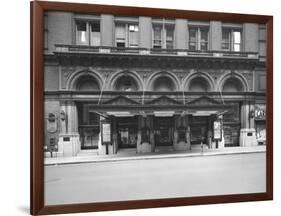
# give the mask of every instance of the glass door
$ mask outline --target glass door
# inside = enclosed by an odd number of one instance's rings
[[[206,116],[195,116],[197,117],[192,117],[190,123],[190,131],[191,135],[190,138],[191,144],[201,144],[202,141],[204,143],[202,144],[207,144],[208,123],[208,117]]]
[[[155,126],[154,126],[155,144],[157,146],[169,146],[173,145],[173,139],[174,125],[174,121],[173,117],[155,117],[155,122],[154,120]]]
[[[136,148],[137,142],[137,119],[134,117],[127,117],[123,118],[117,118],[117,122],[118,140],[118,144],[119,148]]]

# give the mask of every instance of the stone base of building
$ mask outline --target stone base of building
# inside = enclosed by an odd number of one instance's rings
[[[81,147],[79,138],[79,134],[60,134],[59,137],[58,148],[58,152],[62,152],[63,153],[59,155],[61,156],[68,157],[76,156],[79,151],[80,151]]]
[[[181,141],[182,142],[175,143],[174,146],[173,144],[174,150],[179,151],[185,151],[190,150],[190,144],[189,144],[186,142]]]
[[[44,156],[45,158],[56,157],[62,157],[63,156],[63,152],[51,152],[53,153],[49,152],[44,152]]]
[[[152,145],[149,143],[145,142],[141,144],[138,144],[137,147],[137,153],[147,153],[152,152]]]
[[[256,130],[253,128],[244,128],[240,130],[240,143],[239,141],[240,146],[246,146],[244,147],[251,146],[257,146],[258,144],[256,137]]]

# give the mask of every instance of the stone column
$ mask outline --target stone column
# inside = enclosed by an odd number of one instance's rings
[[[222,137],[221,141],[218,142],[218,148],[220,149],[225,147],[224,131],[223,124],[224,124],[223,120],[223,116],[221,114],[219,117],[218,115],[218,118],[222,123],[221,127],[222,125],[221,131],[222,129],[221,139]]]
[[[258,52],[259,50],[259,44],[258,40],[259,34],[258,24],[252,23],[244,23],[243,26],[243,39],[244,51],[247,52]]]
[[[140,115],[139,117],[138,115],[138,128],[137,149],[137,153],[141,153],[152,152],[152,148],[151,139],[150,142],[144,142],[143,138],[142,137],[142,129],[147,128],[151,128],[149,127],[150,123],[150,118],[148,117],[144,117]],[[150,130],[150,134],[152,133]]]
[[[208,119],[208,124],[207,139],[207,144],[209,148],[210,148],[214,147],[212,145],[212,116],[209,116]]]
[[[140,16],[139,19],[139,47],[144,48],[148,48],[149,50],[152,46],[152,34],[151,19],[150,17],[146,17]]]
[[[254,104],[251,103],[247,101],[244,101],[241,107],[241,125],[240,136],[239,145],[242,146],[254,146],[258,144],[256,137],[256,131],[254,127],[254,119],[251,118],[251,111],[255,110],[254,109]]]
[[[187,131],[188,130],[187,125],[187,118],[186,116],[176,115],[175,118],[175,125],[174,142],[174,149],[177,150],[181,151],[185,151],[189,149],[190,149],[190,142],[189,133],[187,138]],[[185,137],[185,140],[179,140],[179,128],[184,129],[185,129],[184,133]]]
[[[61,113],[64,113],[65,118],[63,121],[62,116],[61,114],[60,118],[61,126],[61,131],[59,135],[59,153],[63,156],[76,156],[80,149],[81,148],[80,143],[78,129],[78,116],[76,104],[74,102],[68,101],[69,102],[65,102],[61,103]]]
[[[114,19],[113,15],[106,14],[102,14],[101,17],[101,45],[104,46],[113,46],[114,44]]]
[[[150,136],[151,150],[153,153],[155,150],[155,145],[154,130],[154,126],[153,115],[150,115],[148,116],[149,120]]]
[[[65,102],[61,102],[60,109],[60,116],[58,116],[60,124],[60,134],[66,134],[67,132],[67,120],[66,115],[67,111],[66,108],[66,104]],[[65,119],[61,119],[61,118],[64,113],[65,115]]]
[[[178,49],[187,49],[187,32],[188,34],[187,27],[187,20],[185,19],[176,19],[175,24],[175,48]]]
[[[209,40],[210,46],[209,44],[210,50],[217,50],[217,51],[221,50],[222,31],[221,21],[211,21],[210,24],[210,33]]]
[[[112,117],[110,121],[111,125],[112,125],[111,130],[112,128],[112,136],[111,145],[109,145],[109,154],[117,154],[118,150],[118,133],[117,122],[115,117]]]
[[[173,147],[176,151],[178,148],[177,148],[178,146],[178,129],[179,125],[180,117],[179,115],[175,115],[174,118],[174,130],[173,143]]]
[[[184,118],[185,118],[186,135],[186,140],[187,144],[186,142],[187,146],[187,150],[191,150],[191,146],[190,135],[190,129],[189,120],[189,116],[187,115],[186,114]]]

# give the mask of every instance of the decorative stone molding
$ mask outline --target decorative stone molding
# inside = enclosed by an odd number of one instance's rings
[[[88,69],[86,70],[78,70],[74,72],[70,75],[66,81],[65,85],[65,89],[70,90],[74,90],[77,80],[81,77],[86,75],[91,76],[96,80],[99,85],[99,88],[102,89],[104,84],[104,81],[100,74],[98,72]]]
[[[249,85],[247,80],[242,74],[238,73],[235,71],[231,71],[227,73],[226,73],[220,77],[217,81],[217,83],[216,90],[218,91],[222,91],[222,88],[227,79],[231,78],[232,77],[236,78],[240,81],[243,86],[243,89],[246,93],[246,91],[250,91]]]
[[[152,90],[153,84],[156,79],[160,77],[166,77],[170,78],[173,82],[176,88],[176,91],[180,91],[182,90],[181,87],[179,78],[174,74],[170,72],[164,71],[161,71],[153,73],[148,77],[146,84],[147,84],[146,87],[147,85],[147,90]]]

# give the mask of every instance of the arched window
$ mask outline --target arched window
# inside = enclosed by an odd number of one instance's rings
[[[89,75],[85,75],[81,77],[76,81],[76,90],[81,91],[99,91],[100,89],[99,85],[96,79],[93,77]]]
[[[205,92],[210,91],[211,88],[210,85],[206,79],[202,77],[197,77],[193,78],[190,82],[189,86],[188,91],[197,92]]]
[[[224,83],[222,87],[222,91],[225,92],[241,92],[245,91],[244,87],[242,83],[239,79],[235,77],[230,77],[232,78],[228,78]]]
[[[162,76],[157,78],[156,79],[153,83],[152,90],[157,91],[175,91],[176,89],[176,87],[172,79],[166,76]]]
[[[139,89],[138,85],[136,81],[133,77],[126,75],[119,77],[115,82],[114,89],[118,91],[138,91]]]

